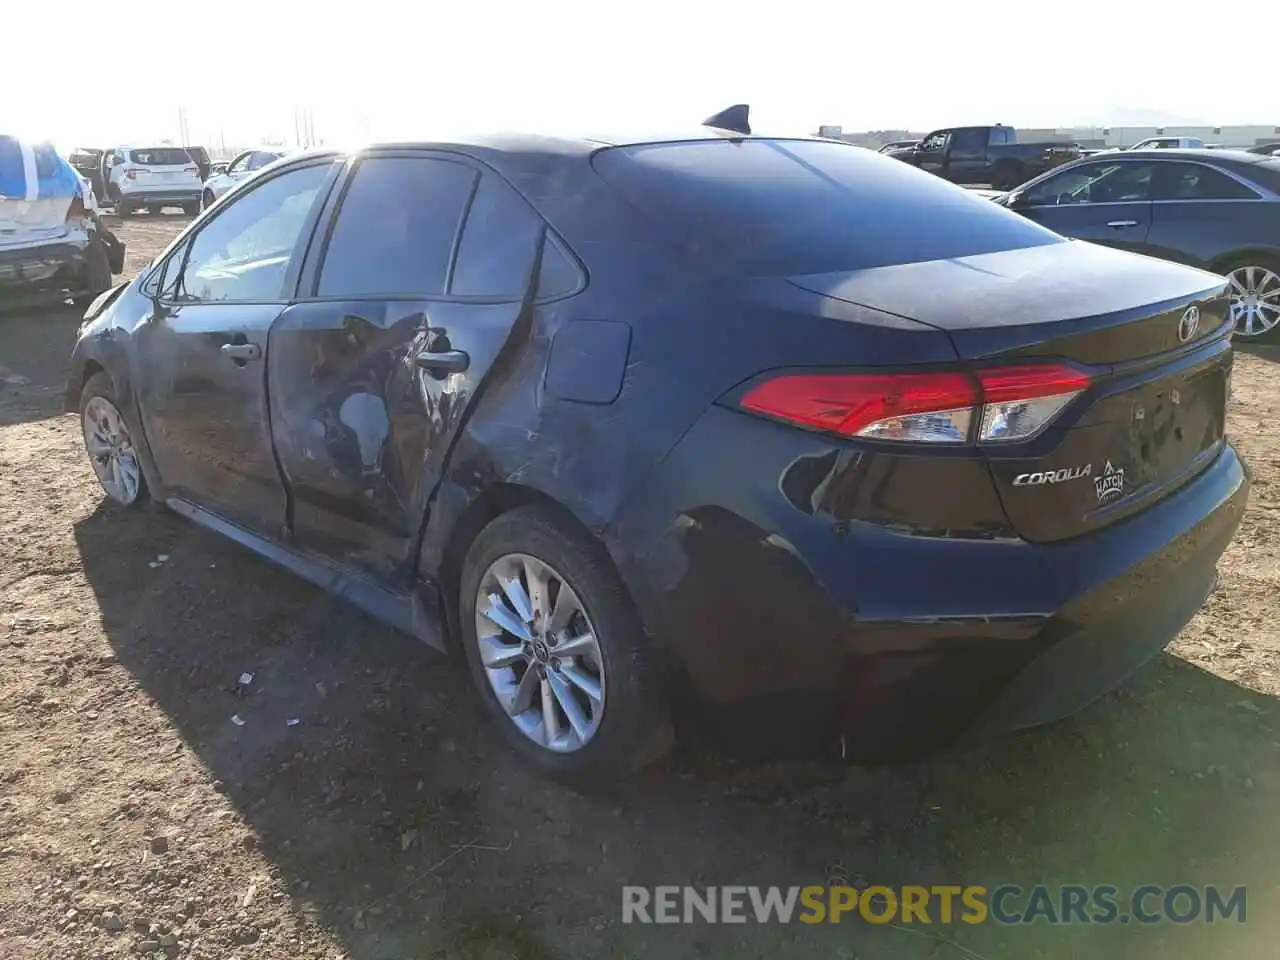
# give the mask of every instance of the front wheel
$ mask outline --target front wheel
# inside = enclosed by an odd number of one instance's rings
[[[662,755],[672,743],[671,727],[656,682],[648,641],[627,593],[602,546],[541,507],[522,507],[497,517],[479,535],[466,555],[461,577],[460,634],[469,670],[487,713],[493,718],[506,741],[521,755],[552,776],[573,780],[613,779],[633,773]]]
[[[125,507],[135,507],[145,504],[150,498],[132,434],[119,408],[111,378],[105,371],[98,371],[86,383],[81,394],[81,417],[83,438],[90,463],[104,491],[111,500]]]
[[[1263,256],[1252,255],[1239,258],[1219,269],[1229,280],[1230,315],[1234,326],[1234,336],[1242,340],[1269,343],[1280,342],[1280,263]]]

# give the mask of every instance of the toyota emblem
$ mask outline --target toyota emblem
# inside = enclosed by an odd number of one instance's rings
[[[1199,326],[1200,314],[1199,308],[1193,305],[1187,308],[1180,320],[1178,326],[1179,341],[1184,343],[1190,340],[1195,336]]]

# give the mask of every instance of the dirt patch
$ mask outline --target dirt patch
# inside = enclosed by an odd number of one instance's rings
[[[1276,622],[1280,385],[1273,356],[1239,356],[1230,429],[1257,472],[1254,498],[1210,602],[1166,655],[1105,701],[1063,725],[906,767],[871,770],[806,765],[736,766],[704,757],[678,757],[610,796],[582,796],[530,775],[488,735],[461,673],[414,642],[374,623],[287,574],[171,515],[127,515],[105,507],[83,456],[75,418],[61,414],[61,392],[77,317],[58,312],[0,320],[0,957],[46,960],[134,955],[247,958],[854,957],[1270,957],[1280,928],[1272,908],[1280,804],[1280,717]],[[619,922],[622,884],[804,884],[835,878],[887,883],[1249,884],[1246,925],[896,928],[853,923],[827,927],[629,926]],[[120,228],[136,270],[169,241],[183,218],[133,219]]]

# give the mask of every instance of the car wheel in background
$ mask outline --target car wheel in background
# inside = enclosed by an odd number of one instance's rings
[[[129,201],[123,198],[118,198],[115,204],[115,212],[117,216],[122,218],[130,216],[134,210],[133,204]]]
[[[1235,330],[1234,336],[1242,340],[1257,342],[1280,342],[1280,262],[1260,255],[1247,255],[1236,259],[1219,268],[1218,272],[1226,275],[1229,281],[1230,314]]]
[[[161,204],[153,204],[146,207],[149,216],[160,217],[164,215],[164,206]]]
[[[203,190],[202,199],[203,208],[207,209],[212,206],[216,199],[210,189]]]
[[[104,491],[111,500],[125,507],[139,506],[149,501],[149,493],[131,432],[117,402],[111,377],[104,371],[99,371],[86,382],[81,395],[81,418],[83,438],[90,463]]]
[[[657,686],[649,646],[637,613],[603,546],[568,525],[549,509],[530,505],[498,516],[480,533],[468,551],[461,574],[459,632],[469,670],[486,710],[510,746],[548,774],[569,780],[609,780],[632,773],[664,754],[672,742],[671,726]]]
[[[199,214],[201,210],[201,202],[192,201],[184,204],[182,208],[185,214],[193,217]]]
[[[112,272],[106,249],[101,240],[95,239],[90,241],[85,251],[85,291],[74,299],[78,307],[85,308],[99,295],[112,287]]]

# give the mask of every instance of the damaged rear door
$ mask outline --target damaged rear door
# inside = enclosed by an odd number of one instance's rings
[[[331,202],[328,233],[318,233],[302,278],[302,297],[280,316],[272,328],[269,367],[272,432],[290,495],[292,532],[297,546],[393,585],[407,586],[423,518],[453,440],[477,391],[518,323],[544,225],[515,191],[493,172],[458,155],[398,150],[366,153],[355,160],[346,183]]]

